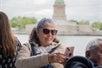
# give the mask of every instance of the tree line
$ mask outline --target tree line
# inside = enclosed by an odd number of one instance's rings
[[[75,22],[77,25],[91,25],[92,27],[94,29],[102,30],[102,21],[97,21],[91,22],[91,24],[90,23],[90,21],[86,21],[82,20],[82,21],[70,20],[71,22]]]
[[[37,21],[38,20],[34,17],[22,17],[18,16],[20,17],[13,17],[10,21],[11,25],[13,28],[24,29],[27,24],[35,24]]]
[[[19,17],[13,17],[10,21],[11,25],[13,28],[24,29],[27,24],[36,24],[37,23],[37,19],[34,17],[23,17],[17,16]],[[93,27],[91,28],[102,30],[102,20],[101,22],[99,21],[92,22],[92,24],[89,23],[91,22],[87,21],[81,20],[83,21],[70,20],[70,22],[73,22],[77,24],[78,25],[90,25]]]

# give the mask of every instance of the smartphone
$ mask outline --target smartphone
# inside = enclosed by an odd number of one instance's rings
[[[66,47],[65,55],[70,58],[71,57],[73,56],[74,48],[74,46],[70,46],[72,47]]]

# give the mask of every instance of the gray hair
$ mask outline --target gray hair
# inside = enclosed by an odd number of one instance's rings
[[[38,22],[37,29],[42,28],[43,28],[46,23],[49,23],[54,24],[54,21],[52,19],[48,18],[44,18],[42,19]]]
[[[102,39],[99,38],[97,39],[92,40],[87,44],[86,51],[90,51],[95,49],[96,48],[100,45],[99,42],[100,41],[102,41]]]

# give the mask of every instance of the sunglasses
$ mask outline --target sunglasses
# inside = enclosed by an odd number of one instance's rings
[[[55,30],[43,29],[43,33],[46,34],[52,33],[50,34],[55,35],[57,34],[57,30]]]

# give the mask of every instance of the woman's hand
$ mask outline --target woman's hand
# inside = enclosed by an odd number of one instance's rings
[[[53,53],[55,54],[50,54],[48,55],[48,59],[50,63],[59,63],[64,64],[68,58],[66,58],[68,57],[63,54],[59,53]]]

